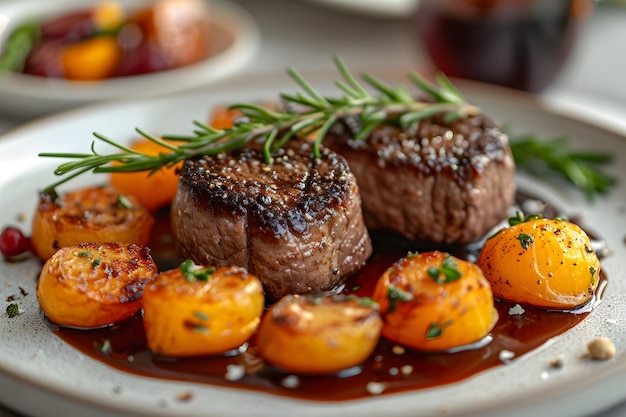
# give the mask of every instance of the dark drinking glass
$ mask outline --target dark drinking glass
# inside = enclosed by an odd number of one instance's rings
[[[538,93],[552,81],[568,58],[579,28],[585,17],[590,14],[592,7],[590,0],[421,0],[413,20],[419,37],[437,69],[449,76],[478,80]]]

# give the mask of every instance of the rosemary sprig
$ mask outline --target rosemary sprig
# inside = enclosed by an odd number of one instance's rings
[[[212,155],[241,147],[252,140],[262,142],[265,163],[272,164],[272,154],[293,137],[315,135],[314,154],[319,159],[321,142],[336,120],[357,115],[360,119],[360,129],[355,135],[355,140],[361,140],[383,123],[392,122],[409,131],[416,131],[421,120],[439,113],[449,122],[480,113],[480,109],[467,103],[464,97],[442,73],[438,75],[433,85],[416,73],[409,74],[409,79],[425,99],[418,98],[403,86],[392,87],[368,74],[363,74],[361,83],[350,72],[344,63],[337,56],[334,61],[343,79],[334,83],[342,93],[339,97],[328,97],[321,94],[295,69],[288,69],[288,74],[303,91],[293,94],[281,94],[280,98],[286,103],[286,111],[273,110],[259,105],[242,103],[230,106],[243,114],[230,129],[216,129],[197,121],[192,135],[165,135],[162,140],[137,127],[136,132],[170,151],[156,155],[148,155],[125,146],[97,132],[93,133],[96,139],[118,149],[118,153],[100,154],[96,149],[96,140],[91,143],[91,153],[39,153],[41,157],[64,158],[74,160],[59,165],[53,172],[62,179],[44,188],[44,192],[51,192],[58,186],[86,172],[102,173],[144,171],[154,172],[164,167],[172,167],[181,161],[202,155]],[[514,136],[509,132],[511,147],[517,165],[532,171],[546,167],[560,174],[585,193],[589,200],[593,200],[597,193],[606,193],[616,180],[604,174],[596,166],[611,161],[611,155],[594,152],[573,152],[568,149],[568,138],[543,139],[533,134]],[[371,94],[365,87],[373,89],[376,94]],[[177,146],[165,140],[178,141]]]
[[[550,139],[541,138],[535,134],[527,134],[515,136],[509,133],[511,150],[518,168],[524,168],[531,172],[540,172],[546,168],[557,173],[584,192],[589,201],[593,201],[596,195],[607,193],[610,187],[616,183],[615,178],[609,176],[600,171],[598,165],[607,163],[612,161],[612,154],[589,151],[582,152],[570,151],[569,146],[570,138],[563,136]]]
[[[136,129],[140,135],[167,148],[170,152],[157,155],[148,155],[131,149],[99,133],[93,133],[97,139],[117,148],[120,152],[111,154],[99,154],[93,140],[90,153],[39,153],[40,157],[66,158],[75,160],[59,165],[53,173],[64,178],[49,186],[43,191],[49,191],[77,176],[89,171],[97,173],[114,172],[149,171],[153,172],[163,167],[171,167],[181,161],[200,155],[212,155],[241,147],[253,140],[264,143],[264,158],[266,163],[272,164],[272,154],[293,137],[315,134],[314,155],[319,159],[321,142],[335,121],[358,114],[362,127],[355,137],[360,140],[382,123],[393,120],[406,130],[416,130],[421,120],[435,114],[443,114],[446,120],[454,120],[481,113],[480,109],[467,103],[462,95],[442,73],[433,85],[417,74],[410,74],[410,81],[427,97],[423,100],[414,96],[403,86],[391,87],[367,73],[362,76],[365,86],[357,81],[340,58],[336,57],[334,62],[344,80],[335,82],[343,94],[338,97],[327,97],[320,94],[297,70],[289,69],[288,73],[303,91],[293,94],[280,94],[281,99],[286,102],[287,111],[277,111],[253,104],[235,104],[230,108],[239,110],[242,114],[231,128],[222,130],[216,129],[199,122],[194,122],[196,129],[192,135],[184,136],[167,135],[162,138],[181,142],[177,146],[151,135],[140,129]],[[370,94],[364,86],[374,89],[376,95]],[[297,112],[291,109],[294,105],[300,107]]]

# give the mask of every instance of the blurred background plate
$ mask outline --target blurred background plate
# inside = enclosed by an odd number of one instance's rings
[[[373,15],[377,17],[405,17],[410,15],[416,7],[419,0],[307,0],[313,3],[317,3],[337,8],[359,13]]]
[[[211,0],[209,6],[211,27],[210,32],[212,53],[209,57],[197,63],[174,69],[142,75],[113,78],[101,81],[81,82],[32,76],[15,73],[0,73],[0,114],[23,120],[59,111],[93,102],[124,98],[145,98],[194,89],[203,86],[234,73],[252,58],[258,49],[260,37],[258,28],[254,19],[241,7],[227,0]],[[4,42],[5,35],[11,31],[13,27],[27,19],[62,14],[71,10],[87,9],[95,4],[96,0],[59,0],[55,1],[25,0],[0,1],[0,21],[8,22],[3,32],[0,24],[0,41]],[[129,9],[138,7],[148,2],[133,0],[118,0],[121,5]]]

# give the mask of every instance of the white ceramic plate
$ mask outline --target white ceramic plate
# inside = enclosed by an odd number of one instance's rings
[[[408,17],[415,9],[420,0],[308,0],[308,1],[335,8],[376,17],[397,18]]]
[[[195,64],[172,70],[143,75],[116,78],[97,82],[76,82],[10,73],[0,73],[0,110],[3,114],[26,119],[97,101],[122,98],[142,98],[183,91],[197,88],[234,73],[252,58],[258,48],[260,35],[255,21],[246,11],[236,4],[226,0],[210,0],[209,7],[211,23],[211,38],[213,53],[209,58]],[[4,40],[2,29],[3,21],[8,23],[3,33],[10,33],[13,27],[30,17],[56,15],[75,9],[85,10],[97,0],[60,0],[50,1],[28,0],[10,0],[0,2],[0,45]],[[146,1],[123,0],[119,2],[129,9],[138,7]]]
[[[39,262],[0,263],[0,296],[3,312],[9,296],[15,296],[23,313],[13,319],[0,315],[0,402],[29,415],[49,416],[49,409],[66,416],[140,416],[299,417],[314,416],[337,417],[512,416],[545,415],[569,417],[580,416],[603,409],[626,397],[626,270],[623,265],[626,255],[624,221],[626,214],[626,138],[614,132],[553,112],[527,96],[478,84],[460,83],[460,87],[473,102],[482,106],[502,123],[511,122],[520,133],[530,131],[550,136],[560,134],[571,135],[574,145],[613,153],[616,159],[608,170],[621,181],[610,195],[589,205],[581,194],[557,178],[547,177],[540,180],[520,173],[517,179],[520,185],[565,209],[565,214],[579,216],[585,224],[605,240],[614,253],[602,262],[610,280],[603,302],[579,325],[529,354],[456,384],[404,394],[376,396],[363,400],[328,403],[301,401],[260,393],[139,377],[117,371],[87,357],[59,339],[44,324],[34,295]],[[240,79],[191,95],[134,102],[101,104],[57,115],[14,130],[0,140],[0,225],[15,224],[27,231],[36,202],[38,189],[54,180],[52,170],[60,161],[38,158],[37,153],[47,151],[87,152],[94,130],[121,141],[133,140],[135,126],[161,133],[186,133],[192,130],[191,120],[205,120],[212,106],[225,103],[274,99],[278,92],[296,92],[298,87],[285,75],[251,79]],[[618,354],[608,362],[594,362],[584,358],[587,342],[598,336],[607,336],[615,342]],[[311,74],[308,79],[324,92],[335,91],[331,84],[335,76]],[[103,180],[88,175],[68,184],[69,189]],[[564,367],[559,370],[548,370],[548,363],[558,357],[563,357]],[[176,396],[184,392],[194,393],[190,401],[177,401]],[[392,82],[406,79],[389,77]]]

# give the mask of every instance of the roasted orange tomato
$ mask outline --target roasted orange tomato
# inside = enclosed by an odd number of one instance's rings
[[[246,342],[256,330],[260,322],[264,306],[264,296],[261,282],[257,277],[238,267],[225,267],[217,268],[198,266],[189,261],[185,261],[177,268],[161,273],[155,282],[148,286],[143,294],[144,314],[144,325],[148,347],[158,354],[177,357],[219,354],[237,348]]]
[[[107,36],[98,36],[81,41],[64,47],[63,51],[61,55],[61,60],[65,78],[72,80],[87,81],[101,80],[112,76],[117,68],[122,56],[122,50],[117,42],[116,38]]]
[[[382,323],[375,304],[371,299],[352,297],[341,295],[289,295],[284,297],[271,307],[264,317],[258,334],[257,345],[257,354],[267,362],[286,371],[308,374],[328,374],[359,365],[372,353],[379,339]]]
[[[158,209],[171,204],[176,194],[179,176],[178,169],[181,164],[178,164],[172,167],[164,168],[152,173],[146,172],[124,172],[112,173],[110,176],[110,184],[121,193],[136,198],[139,204],[150,211],[155,211]],[[142,139],[134,142],[130,145],[131,149],[147,155],[157,155],[161,153],[169,153],[170,150],[153,141],[146,139]]]
[[[47,260],[41,271],[36,291],[40,306],[50,321],[58,325],[82,328],[96,328],[115,323],[129,317],[142,307],[141,297],[146,284],[156,278],[158,271],[148,249],[134,244],[111,243],[87,243],[61,248]]]
[[[458,259],[444,252],[435,251],[408,255],[398,261],[382,275],[376,285],[373,297],[380,307],[384,322],[382,333],[384,337],[406,347],[428,351],[442,351],[470,344],[481,340],[491,331],[498,317],[489,283],[476,264]]]
[[[543,308],[556,309],[571,309],[587,302],[592,296],[597,288],[600,269],[600,262],[586,233],[576,224],[558,219],[548,219],[538,216],[518,214],[518,217],[510,220],[511,226],[500,231],[485,242],[478,259],[478,264],[491,284],[495,297],[501,299],[518,303],[524,303]]]
[[[45,193],[41,195],[39,205],[35,213],[32,226],[31,241],[32,248],[35,254],[44,260],[48,259],[57,249],[85,242],[114,242],[135,243],[143,247],[148,243],[154,219],[148,211],[138,205],[132,197],[126,197],[110,187],[90,187],[66,193],[58,196]]]
[[[235,109],[231,109],[225,106],[221,106],[214,109],[211,114],[209,118],[209,123],[213,128],[221,130],[232,128],[236,118],[242,116],[242,114],[239,110]]]

